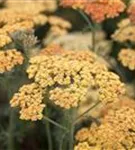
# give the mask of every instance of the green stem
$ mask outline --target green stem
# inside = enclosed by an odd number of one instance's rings
[[[10,113],[9,116],[9,120],[8,135],[8,150],[15,150],[14,139],[14,135],[15,121],[15,114],[14,109],[11,108],[9,112]],[[12,95],[12,91],[10,86],[9,85],[8,78],[7,80],[7,85],[6,83],[8,90],[8,97],[9,101]]]
[[[92,34],[92,50],[95,51],[96,39],[96,35],[95,32],[96,34],[95,29],[95,25],[91,23],[89,18],[87,16],[83,11],[79,10],[79,12],[86,22],[91,30]]]
[[[69,150],[73,150],[74,142],[74,126],[72,122],[71,124],[69,136]]]
[[[60,146],[59,145],[59,150],[63,150],[63,146],[64,140],[66,136],[69,132],[70,131],[66,131],[63,135],[61,139]]]
[[[48,139],[48,150],[53,150],[52,141],[51,133],[50,128],[50,122],[48,121],[47,120],[45,125]],[[48,117],[49,115],[47,108],[45,109],[45,113]]]
[[[45,116],[43,118],[44,120],[49,122],[58,127],[64,130],[69,130],[67,128],[63,126],[49,118]]]
[[[69,122],[69,150],[73,150],[74,146],[74,129],[75,127],[74,122],[76,115],[76,108],[75,110],[74,108],[70,110],[69,113],[69,118],[68,116]]]
[[[15,115],[14,114],[14,110],[11,109],[10,112],[9,120],[9,124],[8,137],[8,150],[15,150],[14,143],[14,126],[15,122],[14,121]]]
[[[79,116],[77,118],[74,123],[75,124],[86,114],[93,109],[99,104],[100,104],[100,101],[98,101],[98,102],[94,104],[94,105],[89,108],[83,113]]]

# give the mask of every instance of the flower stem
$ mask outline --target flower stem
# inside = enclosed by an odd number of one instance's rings
[[[88,25],[88,26],[91,30],[92,34],[92,50],[95,51],[96,39],[95,25],[93,24],[92,24],[90,20],[87,16],[83,11],[79,10],[79,12],[84,19]]]
[[[66,136],[69,132],[70,131],[66,131],[63,135],[61,139],[60,146],[59,145],[59,150],[63,150],[63,146],[64,140]]]
[[[74,129],[75,127],[74,122],[76,115],[76,109],[74,108],[70,110],[68,114],[69,126],[69,150],[73,150],[74,146]]]
[[[73,150],[74,142],[74,126],[72,122],[71,124],[69,136],[69,150]]]
[[[94,105],[89,108],[83,113],[79,116],[77,118],[74,123],[75,124],[86,114],[93,109],[99,104],[100,104],[100,101],[98,101],[98,102],[94,104]]]
[[[8,150],[15,150],[14,143],[14,122],[15,124],[14,119],[15,117],[14,110],[11,109],[10,112],[9,120],[9,124],[8,137]]]
[[[48,150],[53,150],[52,141],[51,133],[50,128],[50,122],[48,121],[47,120],[45,125],[48,139]],[[47,108],[45,109],[45,113],[48,117],[49,115]]]
[[[49,122],[58,127],[64,130],[69,130],[67,128],[63,126],[49,118],[45,116],[43,118],[44,120]]]

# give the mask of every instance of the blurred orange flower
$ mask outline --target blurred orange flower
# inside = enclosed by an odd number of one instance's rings
[[[131,22],[135,23],[135,3],[131,3],[131,5],[129,7],[127,12],[128,12],[130,20],[131,20]]]
[[[113,18],[118,16],[119,14],[119,13],[123,12],[126,6],[125,5],[121,0],[96,0],[94,1],[93,1],[87,4],[85,10],[86,13],[91,16],[92,20],[98,23],[102,22],[103,21],[108,18]]]

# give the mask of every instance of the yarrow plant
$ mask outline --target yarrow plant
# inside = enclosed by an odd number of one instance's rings
[[[3,4],[7,5],[0,12],[0,83],[7,90],[10,107],[9,112],[9,124],[5,132],[3,137],[7,139],[6,148],[9,150],[15,150],[19,147],[25,150],[25,143],[27,148],[27,143],[23,142],[27,136],[31,136],[31,130],[33,137],[30,140],[36,149],[57,150],[135,150],[135,97],[130,94],[127,84],[131,84],[132,90],[135,88],[133,75],[135,68],[135,32],[134,2],[129,2],[122,0],[59,0],[60,11],[70,11],[73,9],[72,13],[78,12],[75,15],[80,15],[80,19],[86,26],[82,33],[73,33],[75,27],[70,22],[56,15],[57,4],[54,0],[49,3],[42,1],[30,1],[26,2],[23,0],[15,4],[8,0]],[[81,42],[74,42],[75,35],[81,35],[82,41],[89,36],[85,36],[89,29],[90,38],[86,42],[84,41],[84,45],[88,43],[87,49],[81,49]],[[110,32],[105,35],[106,27],[112,21],[116,23],[118,20],[118,25],[113,32]],[[69,37],[58,44],[54,44],[56,39],[60,37],[64,40],[65,36]],[[33,136],[37,134],[35,129],[39,129],[37,138]],[[70,49],[64,47],[69,43]],[[131,72],[131,80],[127,74]],[[77,49],[71,48],[73,43],[73,47],[77,47]],[[28,144],[28,149],[32,148]],[[1,141],[1,133],[0,135],[0,143]],[[72,41],[70,44],[68,41]]]

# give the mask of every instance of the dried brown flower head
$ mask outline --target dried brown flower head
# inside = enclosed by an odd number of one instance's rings
[[[10,49],[12,50],[0,51],[0,73],[5,73],[3,72],[11,71],[16,65],[20,65],[23,64],[24,57],[23,56],[21,53],[14,49]]]

